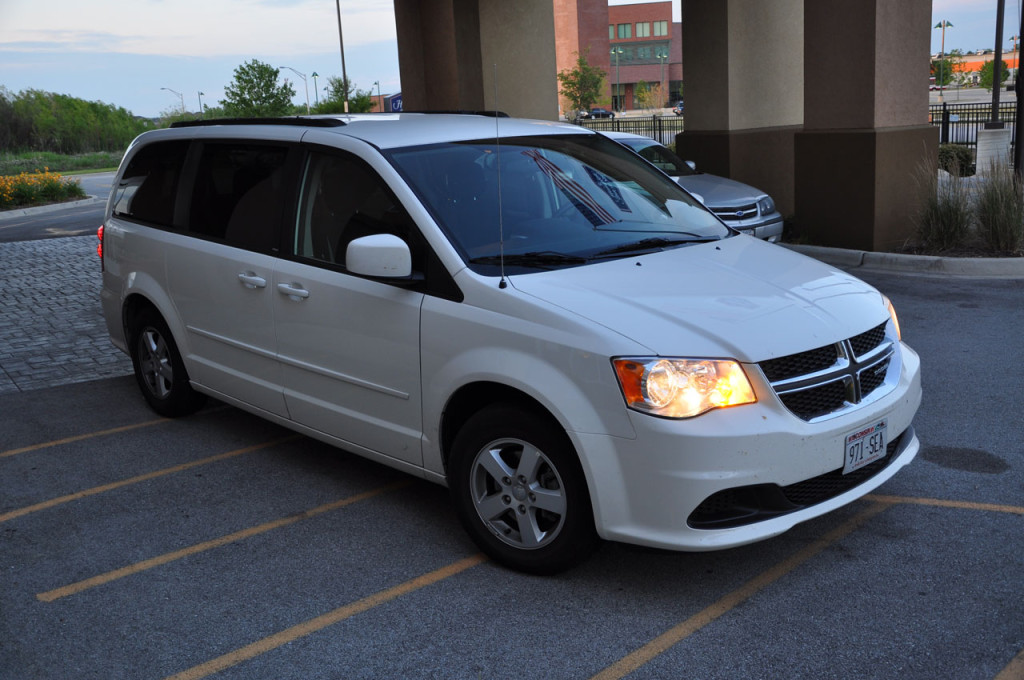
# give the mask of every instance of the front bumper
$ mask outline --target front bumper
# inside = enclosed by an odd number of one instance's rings
[[[846,505],[881,485],[915,457],[920,447],[911,423],[922,399],[918,356],[903,345],[901,375],[897,386],[883,398],[837,417],[809,424],[792,415],[773,395],[763,396],[757,404],[713,411],[689,420],[668,420],[630,412],[637,435],[633,440],[574,432],[591,490],[598,533],[606,539],[676,550],[699,551],[735,547],[778,535],[799,523]],[[890,451],[884,459],[848,476],[842,475],[846,436],[880,419],[886,419]],[[831,486],[823,492],[817,488],[822,482]]]

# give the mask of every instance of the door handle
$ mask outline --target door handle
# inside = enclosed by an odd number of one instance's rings
[[[266,280],[252,272],[242,272],[238,274],[239,281],[246,287],[252,289],[265,288],[267,284]]]
[[[308,298],[310,294],[308,290],[304,289],[301,284],[293,283],[282,283],[277,285],[278,292],[297,300]]]

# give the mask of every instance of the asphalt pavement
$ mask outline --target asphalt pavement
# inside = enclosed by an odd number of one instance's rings
[[[128,359],[110,344],[99,310],[100,269],[94,234],[0,243],[0,660],[1,678],[269,678],[313,680],[343,678],[501,678],[707,678],[1019,680],[1024,677],[1024,460],[1016,395],[1024,381],[1024,366],[1016,358],[1024,332],[1024,271],[997,272],[990,260],[966,276],[963,263],[824,249],[809,252],[858,275],[893,298],[908,344],[922,356],[923,403],[914,424],[923,443],[919,458],[867,498],[763,543],[727,551],[683,555],[609,543],[578,569],[551,579],[512,573],[484,560],[461,531],[442,488],[329,447],[214,401],[189,419],[157,419],[139,395]]]

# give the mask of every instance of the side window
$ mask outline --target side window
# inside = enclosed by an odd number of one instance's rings
[[[140,149],[130,160],[118,185],[113,214],[164,227],[173,227],[175,201],[182,169],[189,146],[190,140],[177,140],[151,144]]]
[[[230,245],[262,252],[269,252],[279,247],[282,221],[290,192],[286,169],[289,147],[283,146],[229,142],[204,142],[190,201],[188,226],[190,233],[225,241]]]
[[[418,267],[418,234],[407,213],[374,170],[364,162],[351,155],[311,152],[305,170],[294,247],[296,256],[344,266],[347,244],[356,238],[374,234],[386,233],[400,236],[412,248],[414,269]]]

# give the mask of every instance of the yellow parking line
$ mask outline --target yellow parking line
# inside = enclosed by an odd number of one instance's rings
[[[894,504],[911,504],[949,508],[979,510],[1024,515],[1024,507],[1018,506],[949,500],[871,494],[864,497],[865,500]]]
[[[38,444],[0,452],[0,458],[5,458],[20,454],[98,437],[125,432],[162,423],[168,422],[170,419],[164,418],[160,418],[155,420],[94,432],[69,437],[61,439]]]
[[[167,680],[198,680],[242,662],[251,659],[317,631],[400,597],[453,576],[487,560],[482,554],[476,554],[398,585],[339,608],[310,620],[284,630],[202,664],[168,677]]]
[[[46,602],[51,602],[121,578],[141,572],[195,554],[223,546],[313,517],[409,485],[412,481],[402,481],[374,489],[253,527],[152,558],[56,589],[37,594],[37,599]]]
[[[300,438],[301,435],[293,435],[267,442],[231,451],[206,458],[159,470],[123,480],[95,487],[49,500],[5,513],[0,514],[0,523],[35,512],[51,508],[66,503],[102,493],[126,486],[146,481],[160,477],[258,450],[270,447]]]
[[[1024,651],[1022,651],[996,676],[994,680],[1021,680],[1024,676]]]
[[[851,533],[865,522],[893,505],[883,501],[873,504],[818,540],[754,578],[699,612],[597,674],[591,680],[609,680],[622,678],[648,663],[687,637],[711,623],[757,593],[787,574],[806,561],[815,556],[833,543]]]

